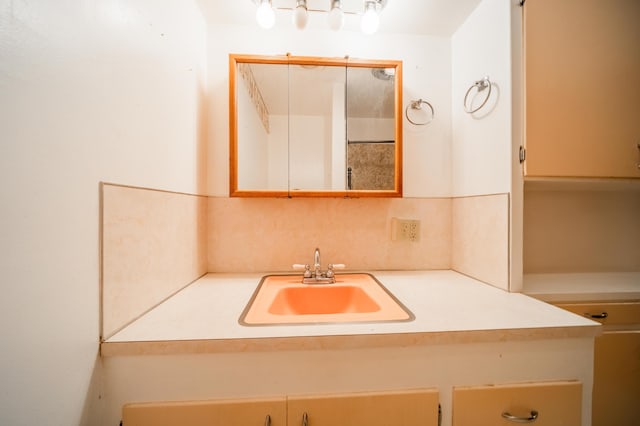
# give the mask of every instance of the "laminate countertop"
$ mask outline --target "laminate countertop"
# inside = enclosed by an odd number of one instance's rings
[[[430,344],[450,344],[578,337],[593,337],[601,333],[601,326],[597,323],[521,293],[510,293],[450,270],[433,271],[369,271],[416,316],[411,322],[310,324],[294,325],[243,326],[237,321],[264,274],[207,274],[133,322],[101,344],[102,356],[289,350],[334,348],[352,348]]]

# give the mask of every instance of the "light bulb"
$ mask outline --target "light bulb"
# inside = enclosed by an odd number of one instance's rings
[[[269,29],[273,27],[275,23],[275,13],[272,8],[270,0],[261,0],[260,4],[256,11],[256,20],[259,26],[265,29]]]
[[[379,16],[376,10],[376,5],[374,1],[367,1],[365,7],[365,12],[362,18],[361,23],[361,28],[362,32],[369,35],[374,33],[378,30],[380,19],[379,21]]]
[[[332,6],[331,10],[328,15],[328,19],[330,28],[335,31],[339,30],[343,27],[344,23],[344,14],[342,10],[340,0],[332,0]]]
[[[293,22],[297,29],[304,29],[307,23],[308,17],[306,5],[306,0],[298,0],[297,5],[293,13]]]

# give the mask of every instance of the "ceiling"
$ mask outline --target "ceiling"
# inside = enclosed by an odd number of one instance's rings
[[[395,33],[446,36],[451,36],[482,0],[387,0],[387,4],[381,15],[381,20],[379,33]],[[197,0],[208,24],[255,25],[255,13],[256,7],[253,0]],[[276,11],[276,27],[292,26],[289,11]],[[317,9],[327,10],[331,0],[308,0],[308,10]],[[350,30],[359,31],[359,19],[352,15],[346,15],[344,30]],[[313,15],[321,15],[310,13],[309,28],[327,28],[325,20]],[[362,0],[343,0],[343,10],[357,10],[361,9]],[[275,7],[295,7],[295,0],[272,0]]]

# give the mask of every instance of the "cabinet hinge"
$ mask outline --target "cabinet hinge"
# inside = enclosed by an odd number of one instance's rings
[[[522,146],[520,146],[519,149],[519,162],[522,163],[525,161],[526,157],[526,149]]]

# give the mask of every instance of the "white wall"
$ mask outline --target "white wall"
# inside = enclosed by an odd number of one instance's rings
[[[502,193],[511,192],[511,139],[512,111],[511,42],[511,9],[513,0],[483,0],[452,37],[452,118],[453,128],[452,151],[452,196],[463,196]],[[488,75],[493,84],[490,98],[486,105],[475,114],[467,114],[462,107],[466,92],[473,83]],[[475,88],[468,97],[472,99],[475,92]]]
[[[277,54],[282,55],[288,52],[300,56],[354,57],[403,60],[404,105],[415,99],[422,98],[431,102],[436,110],[436,119],[429,126],[413,126],[404,119],[404,193],[406,197],[451,196],[450,184],[451,94],[451,40],[446,37],[377,34],[373,36],[365,36],[358,32],[344,30],[337,32],[308,28],[304,31],[297,31],[289,26],[263,30],[254,25],[243,27],[239,26],[211,25],[208,29],[208,43],[209,83],[212,93],[211,116],[212,130],[209,158],[208,194],[218,196],[228,196],[228,53]]]
[[[237,131],[238,139],[247,142],[238,145],[238,163],[242,166],[238,168],[238,188],[245,190],[255,190],[264,189],[264,182],[268,180],[268,162],[263,160],[268,156],[269,145],[268,142],[269,134],[267,131],[243,81],[242,78],[238,78],[238,89],[236,92],[238,109],[247,112],[237,124]]]
[[[327,162],[329,166],[330,175],[330,188],[335,189],[342,189],[346,188],[346,146],[347,141],[345,136],[347,127],[344,118],[346,115],[346,94],[343,85],[336,83],[333,87],[331,123],[331,144],[330,157]]]
[[[289,122],[289,149],[290,153],[289,170],[290,186],[291,190],[306,190],[320,188],[325,188],[325,172],[327,148],[331,143],[331,134],[326,125],[330,125],[323,116],[291,115]]]
[[[97,360],[99,331],[99,180],[188,192],[199,192],[204,181],[203,164],[197,161],[202,152],[205,83],[205,26],[194,1],[168,0],[159,5],[154,0],[78,0],[29,2],[0,0],[0,200],[0,269],[2,273],[0,305],[0,425],[94,425],[102,423],[98,393],[101,371]]]
[[[331,144],[331,133],[326,119],[322,116],[315,116],[293,115],[289,117],[278,115],[270,115],[270,121],[271,125],[268,140],[268,152],[263,154],[259,149],[252,153],[250,163],[261,163],[268,168],[268,178],[263,180],[261,186],[243,187],[241,189],[267,189],[285,191],[289,189],[304,189],[325,187],[327,179],[325,175],[325,167],[327,158],[327,146]]]
[[[288,149],[288,138],[285,136],[288,134],[289,120],[288,116],[280,115],[270,115],[270,132],[268,140],[268,157],[267,161],[268,173],[268,189],[286,191],[289,187],[288,164],[289,164]],[[220,139],[214,135],[214,139],[220,144]]]

